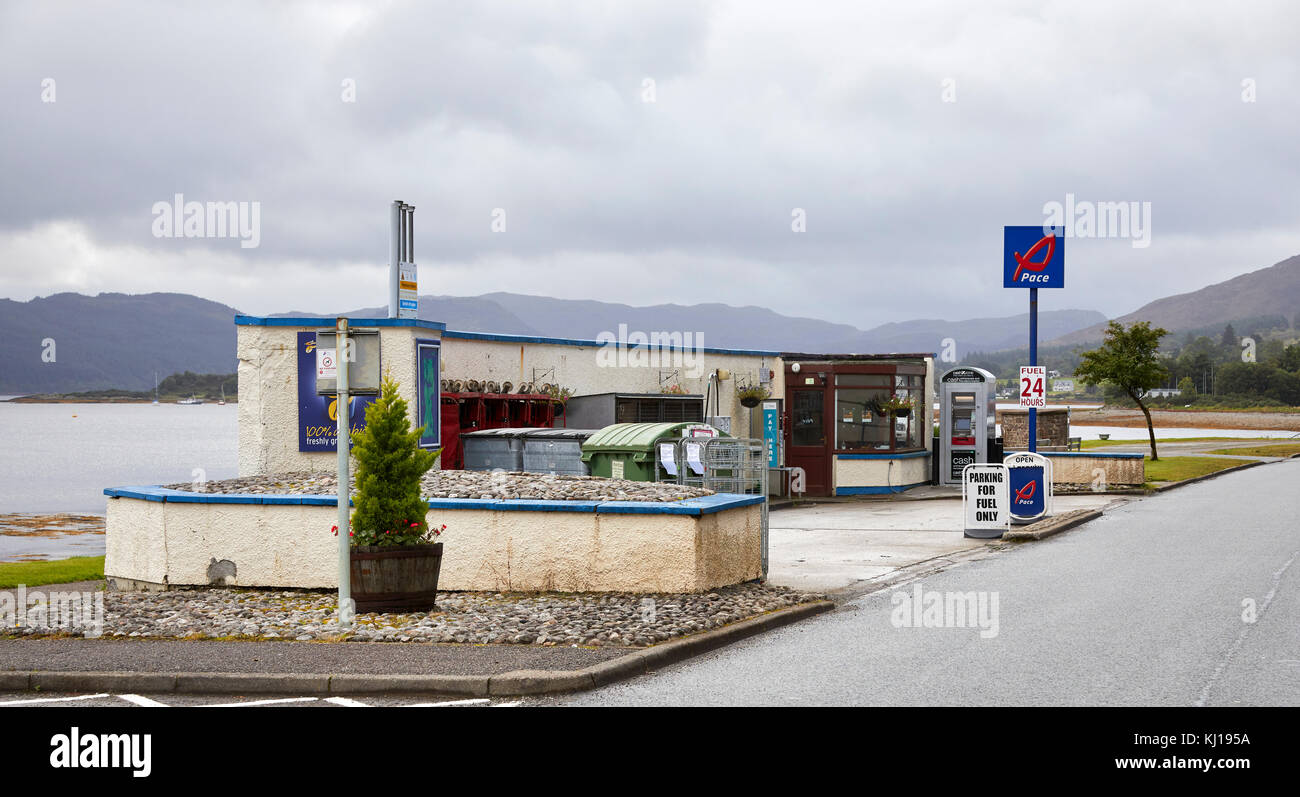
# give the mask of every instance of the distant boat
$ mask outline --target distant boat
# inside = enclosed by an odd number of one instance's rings
[[[227,404],[226,403],[224,392],[224,385],[221,386],[221,398],[218,403],[219,406],[223,406]]]
[[[191,395],[188,399],[179,400],[176,404],[185,405],[198,405],[203,403],[203,401]]]

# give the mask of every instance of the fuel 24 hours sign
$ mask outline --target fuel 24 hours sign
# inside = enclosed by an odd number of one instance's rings
[[[1042,366],[1021,366],[1019,370],[1020,374],[1019,391],[1019,406],[1029,408],[1046,408],[1046,368]]]

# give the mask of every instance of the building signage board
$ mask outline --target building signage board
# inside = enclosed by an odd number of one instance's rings
[[[1005,456],[1004,462],[1010,474],[1011,514],[1013,522],[1022,523],[1036,520],[1050,513],[1052,492],[1051,481],[1051,463],[1048,458],[1036,453],[1021,452]]]
[[[418,444],[423,449],[437,449],[440,445],[441,408],[440,355],[440,340],[418,339],[416,343],[417,387],[418,416],[417,424],[423,428]]]
[[[963,497],[964,536],[988,539],[998,538],[1009,529],[1011,520],[1010,501],[1010,479],[1007,466],[996,463],[975,463],[965,466],[962,473]]]
[[[945,383],[961,383],[965,382],[980,383],[987,381],[985,377],[980,371],[969,368],[956,368],[950,370],[941,377],[941,381]]]
[[[1025,408],[1046,408],[1045,387],[1047,379],[1045,366],[1020,366],[1019,371],[1019,406]]]
[[[398,318],[418,318],[418,277],[416,263],[400,263],[399,268],[398,295]]]
[[[1027,226],[1004,226],[1004,288],[1064,288],[1065,238],[1052,232],[1045,233],[1041,225]]]
[[[778,433],[778,406],[776,401],[764,401],[762,405],[763,413],[763,436],[767,458],[768,468],[779,468]]]
[[[317,356],[316,335],[315,331],[298,331],[297,336],[297,374],[299,452],[335,452],[337,448],[337,397],[317,394]],[[350,397],[348,410],[353,434],[365,427],[365,410],[376,398],[372,395],[354,395]]]

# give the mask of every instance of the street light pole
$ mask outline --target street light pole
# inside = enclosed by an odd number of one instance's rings
[[[336,398],[337,442],[338,566],[338,617],[340,628],[350,628],[354,612],[350,591],[350,544],[349,521],[350,488],[349,469],[350,437],[349,386],[348,326],[347,317],[339,317],[336,322],[337,393]]]

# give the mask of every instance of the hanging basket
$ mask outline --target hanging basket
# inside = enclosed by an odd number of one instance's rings
[[[742,406],[749,408],[753,408],[758,406],[762,399],[756,396],[746,396],[739,399]]]

